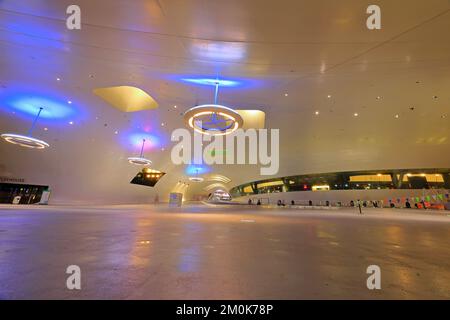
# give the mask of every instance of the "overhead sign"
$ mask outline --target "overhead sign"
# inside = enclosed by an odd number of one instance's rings
[[[23,178],[16,178],[4,177],[0,177],[0,182],[7,182],[24,183],[25,181],[25,179]]]

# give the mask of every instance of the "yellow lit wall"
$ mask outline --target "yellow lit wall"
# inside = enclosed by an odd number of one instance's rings
[[[312,191],[329,191],[330,189],[329,185],[316,185],[312,186]]]
[[[391,182],[392,180],[390,175],[384,174],[380,174],[376,175],[366,175],[350,176],[350,182]]]
[[[278,181],[274,181],[268,182],[257,184],[258,189],[261,188],[273,186],[276,186],[283,185],[283,181],[279,180]]]
[[[406,182],[408,181],[408,177],[425,177],[427,182],[444,182],[444,180],[442,176],[442,174],[408,174],[403,177],[403,181]]]

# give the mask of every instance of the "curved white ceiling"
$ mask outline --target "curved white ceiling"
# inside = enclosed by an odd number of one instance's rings
[[[163,197],[180,181],[187,178],[186,166],[175,166],[170,160],[172,130],[184,127],[182,113],[196,104],[212,102],[214,88],[182,81],[187,78],[222,78],[237,81],[240,85],[220,89],[219,103],[240,109],[265,111],[265,127],[280,129],[280,176],[292,174],[368,169],[422,167],[449,167],[450,69],[450,13],[448,0],[421,0],[376,1],[382,10],[382,30],[368,30],[365,25],[367,4],[359,0],[337,1],[196,1],[179,0],[139,1],[77,1],[82,11],[82,29],[71,31],[65,27],[66,9],[70,1],[31,0],[24,2],[8,0],[0,2],[0,127],[2,132],[25,133],[32,120],[31,113],[11,107],[19,98],[21,104],[30,97],[42,103],[69,106],[74,112],[63,112],[56,118],[41,119],[34,134],[52,145],[43,152],[0,143],[0,175],[26,178],[27,182],[51,185],[56,202],[135,202],[151,200],[156,191]],[[112,108],[92,94],[92,89],[112,86],[136,86],[149,93],[160,104],[158,109],[126,114]],[[153,143],[146,152],[156,168],[167,173],[154,190],[129,184],[137,169],[127,163],[126,157],[140,153],[134,141],[146,134]],[[228,176],[234,185],[259,178],[259,167],[239,165],[215,166],[208,172]],[[206,183],[188,187],[190,194],[202,191]]]

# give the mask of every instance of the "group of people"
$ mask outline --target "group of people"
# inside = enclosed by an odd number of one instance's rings
[[[283,206],[284,208],[285,204],[284,200],[278,200],[277,202],[277,206]]]
[[[371,205],[373,207],[378,208],[379,206],[379,205],[378,201],[370,201],[372,200],[366,201],[362,201],[358,199],[356,202],[352,200],[350,202],[350,206],[353,207],[359,207],[357,206],[367,207]]]
[[[382,207],[382,203],[378,201],[374,200],[359,200],[359,199],[355,201],[351,199],[350,203],[349,203],[351,207],[369,207],[371,206],[375,208]],[[420,204],[416,203],[414,204],[415,208],[422,208],[426,209],[427,207],[426,203],[423,200]],[[279,199],[277,202],[277,206],[285,207],[286,205],[284,200]],[[406,200],[405,204],[405,208],[412,208],[410,201]],[[252,199],[248,199],[248,205],[252,205],[254,204]],[[392,202],[390,202],[389,205],[390,208],[395,208],[395,204]],[[309,206],[313,206],[313,201],[309,199],[308,204]],[[260,199],[258,199],[255,205],[260,205],[262,204]],[[295,205],[295,201],[291,199],[290,205],[293,206]],[[330,201],[327,200],[325,203],[325,206],[330,206]],[[339,201],[336,205],[340,206],[342,205]]]
[[[277,202],[277,206],[280,206],[285,207],[286,205],[284,200],[280,200],[280,198]],[[248,199],[248,205],[253,205],[253,201],[252,199]],[[309,200],[308,203],[309,206],[313,206],[313,201],[311,200]],[[292,207],[293,206],[295,205],[295,201],[293,200],[292,199],[290,203]],[[262,200],[258,199],[256,205],[261,205],[261,201]],[[330,202],[327,200],[325,204],[326,206],[330,206]]]
[[[248,201],[248,205],[253,205],[253,203],[252,199],[249,199]],[[261,203],[260,199],[258,199],[256,205],[261,205]]]
[[[382,206],[379,201],[366,201],[356,200],[356,204],[355,201],[351,200],[350,202],[350,206],[352,207],[356,207],[360,206],[365,207],[372,205],[372,207],[377,208]],[[417,209],[421,208],[426,209],[427,207],[427,203],[423,200],[419,203],[415,203],[414,206]],[[406,199],[404,207],[409,209],[412,208],[411,201],[407,200]],[[395,203],[390,201],[389,203],[389,207],[392,208],[396,208]]]

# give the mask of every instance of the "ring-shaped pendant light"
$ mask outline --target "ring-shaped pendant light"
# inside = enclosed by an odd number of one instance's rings
[[[139,157],[130,157],[128,158],[128,162],[135,165],[149,165],[153,162],[152,161],[148,159],[143,157],[144,146],[145,144],[145,139],[143,139],[142,144],[140,155]]]
[[[193,107],[186,111],[184,115],[184,120],[187,125],[199,133],[207,135],[226,135],[235,131],[243,125],[243,120],[239,113],[230,108],[217,104],[218,91],[219,87],[219,82],[215,82],[215,93],[214,104],[206,104]]]
[[[29,130],[27,135],[23,135],[10,133],[1,134],[0,137],[9,143],[16,144],[23,147],[38,149],[43,149],[49,147],[48,143],[42,140],[32,137],[32,133],[36,123],[43,109],[44,108],[40,107],[38,113],[35,118]]]

